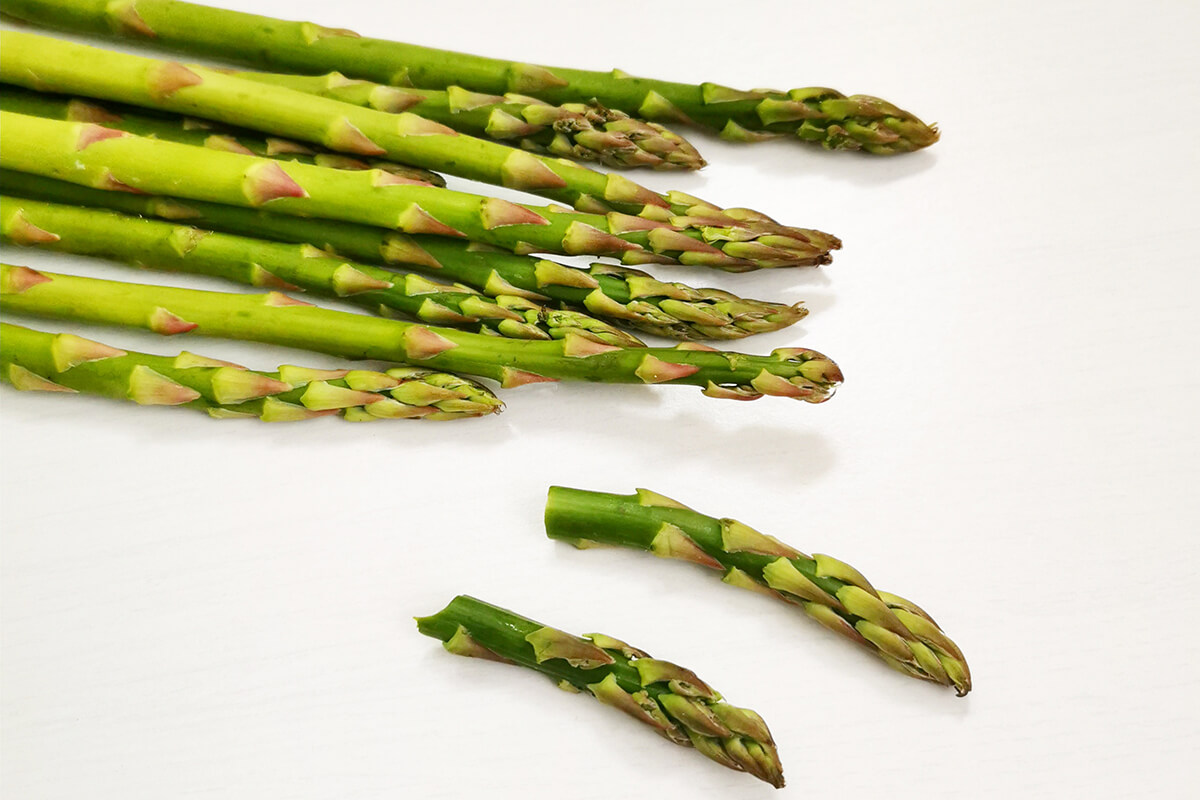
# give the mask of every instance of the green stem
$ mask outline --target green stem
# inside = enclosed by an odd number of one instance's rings
[[[548,536],[584,547],[597,544],[631,547],[725,571],[725,583],[762,592],[799,605],[825,626],[872,650],[891,666],[907,674],[955,688],[961,697],[971,690],[970,672],[961,652],[922,609],[898,596],[876,590],[857,570],[827,555],[808,556],[733,519],[709,517],[651,491],[639,490],[630,496],[556,487],[550,488],[544,517]]]

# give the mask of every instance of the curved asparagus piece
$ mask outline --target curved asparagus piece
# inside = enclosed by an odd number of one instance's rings
[[[724,582],[768,594],[800,606],[823,625],[878,654],[887,664],[909,675],[955,688],[960,697],[971,691],[970,671],[960,650],[921,608],[898,596],[876,590],[856,569],[827,555],[809,556],[736,520],[711,518],[654,492],[639,488],[634,495],[619,495],[554,486],[549,491],[545,517],[547,536],[585,547],[592,544],[617,545],[647,550],[663,557],[678,558],[725,571]]]
[[[495,379],[507,388],[550,379],[616,383],[664,383],[702,386],[707,396],[732,399],[754,399],[766,393],[819,404],[830,397],[842,377],[836,365],[818,352],[801,348],[777,349],[766,357],[720,352],[694,344],[671,348],[623,349],[600,344],[570,332],[563,340],[543,341],[516,340],[319,308],[274,291],[264,295],[223,293],[125,283],[35,271],[25,267],[0,265],[0,309],[17,313],[146,329],[166,335],[188,332],[295,347],[353,359],[371,359],[416,364]]]
[[[204,410],[215,418],[256,417],[267,422],[294,421],[339,414],[347,420],[414,419],[446,420],[482,416],[500,411],[503,405],[487,388],[457,376],[413,367],[399,367],[383,372],[364,370],[322,370],[283,365],[275,372],[258,372],[233,364],[187,352],[171,357],[125,351],[68,333],[52,334],[0,322],[0,379],[20,390],[93,394],[148,405],[184,406]]]
[[[420,633],[441,640],[446,650],[454,654],[525,666],[549,677],[560,687],[574,692],[586,692],[654,729],[659,735],[679,745],[695,747],[701,754],[728,768],[745,772],[780,789],[784,784],[781,764],[771,733],[757,712],[732,706],[689,669],[651,657],[646,653],[606,634],[586,634],[580,637],[555,629],[471,597],[460,594],[442,612],[416,619]]]
[[[541,195],[589,212],[646,215],[712,240],[736,239],[740,243],[764,246],[771,261],[783,259],[786,266],[799,266],[824,257],[840,242],[826,233],[784,226],[765,215],[749,209],[722,209],[679,191],[660,195],[616,173],[603,174],[565,160],[546,158],[500,144],[462,135],[444,126],[409,113],[393,114],[242,79],[209,69],[112,52],[30,34],[0,31],[0,79],[30,88],[80,94],[200,116],[315,143],[353,154],[385,156],[405,163]]]
[[[0,151],[0,166],[103,189],[164,194],[246,207],[267,206],[282,213],[351,221],[415,233],[460,237],[496,245],[513,251],[609,255],[635,265],[651,261],[703,265],[733,271],[798,264],[793,253],[767,244],[770,235],[751,242],[715,239],[711,246],[702,238],[732,234],[729,229],[677,228],[668,223],[614,212],[599,216],[550,207],[536,207],[414,183],[378,170],[348,171],[274,160],[139,137],[91,123],[71,123],[0,111],[0,123],[4,129],[4,146]],[[827,253],[804,263],[829,260]]]
[[[648,167],[659,170],[679,169],[698,170],[706,163],[689,141],[659,124],[640,120],[593,102],[553,106],[542,101],[510,92],[502,96],[472,92],[452,85],[441,91],[401,88],[349,78],[337,72],[316,76],[274,73],[238,72],[237,77],[287,88],[382,111],[394,113],[409,111],[473,136],[511,142],[525,150],[584,161],[596,161],[612,168]]]
[[[597,342],[624,347],[643,347],[642,341],[610,325],[577,312],[547,309],[521,296],[487,298],[466,287],[437,283],[414,273],[402,273],[344,260],[308,244],[293,245],[209,231],[190,226],[97,210],[0,195],[0,232],[7,242],[82,255],[108,258],[145,267],[210,275],[257,287],[304,291],[340,298],[380,313],[399,312],[422,321],[487,332],[518,339],[562,338],[571,332]]]
[[[445,187],[445,179],[432,171],[369,157],[354,157],[308,146],[296,141],[263,135],[256,132],[222,126],[203,119],[162,115],[135,111],[126,106],[102,105],[87,99],[34,92],[5,83],[0,98],[0,110],[63,121],[96,123],[140,136],[150,137],[217,150],[269,157],[275,159],[349,170],[381,169],[396,176],[441,187]]]
[[[293,217],[199,201],[183,203],[154,196],[98,190],[19,172],[0,170],[0,186],[8,193],[60,203],[116,209],[125,213],[183,221],[209,229],[300,244],[309,243],[361,262],[408,267],[466,285],[497,298],[525,297],[537,302],[552,300],[569,305],[594,317],[606,318],[651,334],[686,340],[735,340],[752,334],[782,329],[807,316],[805,307],[743,298],[712,288],[694,288],[681,283],[660,281],[637,269],[597,263],[584,272],[549,260],[514,254],[471,242],[428,235],[407,235],[349,223]]]
[[[479,92],[518,92],[558,104],[596,99],[602,104],[650,120],[699,124],[721,131],[723,137],[735,141],[753,141],[775,135],[790,135],[831,148],[887,154],[916,150],[938,141],[938,130],[884,100],[866,95],[847,96],[828,88],[740,91],[713,83],[689,84],[634,77],[618,69],[603,72],[534,65],[364,37],[349,30],[329,28],[306,22],[292,22],[172,0],[5,0],[5,13],[54,28],[138,39],[152,38],[156,46],[185,52],[215,56],[272,69],[308,73],[339,70],[355,78],[434,89],[455,85]]]

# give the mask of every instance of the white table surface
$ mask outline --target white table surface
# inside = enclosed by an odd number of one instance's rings
[[[773,790],[668,743],[589,699],[558,692],[534,673],[449,656],[410,621],[467,592],[570,631],[604,630],[694,669],[735,703],[760,710],[776,733],[793,797],[1180,797],[1197,778],[1198,598],[1198,321],[1200,6],[1190,2],[689,3],[648,6],[530,2],[340,3],[229,0],[219,3],[457,49],[736,86],[828,85],[881,95],[942,124],[945,140],[924,153],[886,160],[828,153],[786,142],[739,148],[692,131],[712,165],[700,175],[639,174],[641,179],[839,233],[847,244],[830,268],[743,276],[663,268],[669,278],[808,303],[812,316],[796,329],[743,342],[753,352],[802,343],[837,358],[848,381],[828,405],[714,402],[687,388],[539,385],[507,393],[502,417],[458,424],[223,424],[190,412],[0,390],[2,795],[17,798],[768,798]],[[899,676],[782,605],[722,586],[702,570],[628,551],[579,551],[544,539],[540,508],[550,483],[619,492],[646,485],[716,515],[734,516],[808,551],[829,552],[859,567],[875,584],[921,602],[967,652],[977,689],[967,698]],[[298,351],[63,326],[119,345],[170,353],[184,347],[261,367],[338,362]],[[223,286],[9,249],[8,258],[37,267],[166,284]]]

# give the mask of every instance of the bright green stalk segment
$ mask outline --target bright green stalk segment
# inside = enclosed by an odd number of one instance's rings
[[[210,69],[122,54],[28,34],[0,31],[0,79],[30,88],[80,94],[195,115],[320,144],[339,151],[392,158],[413,165],[543,195],[589,212],[617,211],[644,216],[680,229],[687,228],[705,241],[734,243],[741,255],[726,254],[729,264],[719,259],[712,266],[796,266],[829,259],[828,252],[840,243],[822,232],[784,226],[765,215],[748,209],[721,209],[685,193],[658,194],[616,173],[602,174],[564,160],[541,157],[522,150],[462,135],[442,125],[405,112],[393,114],[242,79]],[[722,255],[723,246],[700,251],[712,258]]]
[[[624,347],[644,346],[638,339],[607,324],[575,312],[546,309],[523,297],[507,296],[495,301],[463,287],[436,283],[414,273],[399,273],[333,256],[309,244],[283,244],[95,209],[0,196],[0,232],[8,242],[77,254],[108,258],[151,268],[210,275],[257,287],[309,291],[346,300],[380,313],[394,311],[434,324],[490,331],[509,338],[530,339],[562,338],[573,332],[593,341]]]
[[[0,167],[110,190],[137,191],[249,207],[267,206],[280,213],[351,221],[414,233],[425,233],[471,239],[522,252],[611,255],[636,264],[649,260],[707,265],[737,271],[786,262],[757,258],[751,261],[724,253],[761,254],[761,241],[721,241],[719,249],[698,240],[707,233],[697,230],[686,232],[647,219],[616,213],[597,215],[545,207],[520,206],[507,201],[417,184],[378,170],[348,171],[274,160],[133,136],[89,123],[70,123],[0,111],[0,122],[4,129],[4,148],[0,150]]]
[[[273,73],[240,72],[239,77],[392,113],[410,111],[466,134],[511,142],[525,150],[580,160],[597,161],[613,168],[700,169],[706,164],[689,141],[660,125],[643,121],[593,103],[576,103],[554,106],[520,94],[486,95],[451,86],[444,91],[403,88],[348,78],[336,72],[318,76]]]
[[[237,152],[340,169],[364,170],[376,168],[404,178],[444,187],[445,179],[433,171],[368,157],[352,157],[276,137],[264,137],[261,133],[217,125],[206,120],[136,111],[130,107],[112,104],[101,106],[93,100],[31,91],[4,83],[0,97],[0,110],[63,121],[95,123],[137,135],[230,152]]]
[[[204,410],[216,418],[256,417],[266,422],[293,421],[338,414],[351,421],[371,421],[383,419],[421,419],[444,420],[483,416],[500,411],[503,405],[487,388],[457,376],[413,367],[401,367],[382,372],[363,370],[319,370],[285,365],[275,372],[256,372],[240,366],[186,352],[170,357],[125,351],[71,334],[52,334],[0,322],[0,379],[20,390],[93,394],[148,405],[185,406]]]
[[[514,305],[513,295],[568,304],[593,316],[607,318],[648,333],[684,340],[737,339],[756,333],[781,329],[805,317],[804,307],[743,298],[712,288],[694,288],[681,283],[660,281],[637,269],[597,263],[584,272],[549,260],[505,252],[471,242],[425,235],[412,236],[349,223],[300,218],[192,200],[185,204],[152,196],[97,190],[24,173],[0,170],[0,184],[7,193],[61,203],[117,209],[125,213],[179,220],[209,229],[317,246],[362,262],[407,267],[462,283]],[[578,327],[581,320],[567,320],[567,324]]]
[[[779,788],[784,785],[782,768],[770,731],[758,713],[729,705],[690,670],[656,658],[615,638],[601,634],[574,636],[462,594],[437,614],[416,619],[420,633],[441,640],[450,653],[517,664],[547,675],[562,688],[589,694],[648,725],[669,741],[698,749],[701,753],[726,767],[746,772]]]
[[[306,73],[339,71],[356,78],[435,89],[453,85],[496,94],[515,91],[557,104],[597,99],[603,105],[654,121],[695,123],[721,131],[724,137],[736,141],[752,141],[772,135],[794,135],[830,149],[858,149],[879,155],[916,150],[938,141],[937,128],[883,100],[865,95],[846,96],[829,88],[739,91],[713,83],[689,84],[634,77],[616,69],[606,72],[539,66],[363,37],[350,31],[224,10],[170,0],[5,0],[5,13],[55,28],[139,39],[153,38],[155,46],[229,59],[273,69]]]
[[[725,571],[725,583],[759,591],[802,606],[816,621],[873,651],[891,666],[907,674],[954,688],[961,697],[971,689],[970,671],[960,650],[922,609],[901,597],[877,590],[855,569],[826,555],[809,556],[734,519],[708,517],[664,496],[641,488],[629,496],[557,487],[550,489],[544,518],[548,536],[584,547],[595,544],[624,546],[650,551],[662,557],[678,558]]]
[[[147,329],[166,334],[187,332],[296,347],[348,358],[406,362],[496,379],[508,387],[541,380],[572,380],[618,383],[665,383],[699,385],[707,396],[749,400],[768,393],[814,403],[826,401],[842,378],[835,363],[814,351],[798,348],[775,350],[768,356],[753,356],[708,350],[651,348],[633,349],[612,348],[570,333],[562,340],[544,341],[515,340],[313,307],[274,291],[265,295],[231,294],[135,284],[38,272],[24,267],[4,266],[0,274],[0,308],[18,313]]]

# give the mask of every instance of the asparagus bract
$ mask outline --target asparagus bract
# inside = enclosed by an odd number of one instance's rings
[[[463,133],[512,143],[524,150],[579,160],[596,161],[612,168],[650,167],[658,170],[676,169],[699,170],[706,163],[689,141],[657,123],[646,122],[592,102],[554,106],[533,98],[510,92],[503,96],[481,94],[452,86],[443,91],[396,87],[349,78],[337,72],[319,76],[270,73],[240,72],[239,77],[393,113],[409,111]]]
[[[0,196],[0,231],[7,242],[72,253],[107,258],[152,268],[210,275],[257,287],[309,291],[346,300],[384,314],[394,311],[434,324],[468,328],[520,339],[564,338],[569,332],[597,342],[624,347],[641,347],[640,340],[610,325],[577,312],[547,309],[521,296],[485,297],[466,287],[437,283],[414,273],[400,273],[339,258],[308,244],[287,244],[203,230],[199,228],[94,209]]]
[[[687,227],[619,213],[589,214],[551,207],[532,207],[407,181],[380,170],[348,171],[274,160],[139,137],[91,123],[65,122],[0,111],[5,146],[0,151],[0,166],[106,190],[146,192],[254,208],[265,206],[280,213],[344,220],[416,233],[466,238],[521,252],[609,255],[634,264],[653,261],[711,266],[732,271],[828,261],[827,252],[798,259],[795,251],[772,247],[770,235],[751,242],[716,239],[707,244],[705,237],[735,235],[725,228]]]
[[[543,341],[517,340],[319,308],[274,291],[264,295],[234,294],[125,283],[35,271],[25,267],[0,265],[0,309],[31,315],[147,329],[165,335],[187,332],[289,346],[354,359],[372,359],[415,364],[495,379],[507,388],[550,379],[618,383],[669,383],[701,386],[709,397],[751,400],[766,394],[819,403],[829,398],[842,378],[836,364],[820,354],[804,348],[777,349],[765,357],[715,351],[693,343],[674,348],[616,348],[569,333],[563,340]]]
[[[115,209],[128,214],[163,217],[210,229],[301,244],[310,244],[362,262],[401,266],[463,283],[490,296],[511,298],[517,295],[537,302],[554,301],[655,335],[688,340],[717,339],[730,340],[787,327],[807,315],[805,307],[743,298],[718,289],[692,287],[681,283],[660,281],[640,270],[596,262],[586,272],[549,260],[515,254],[471,242],[428,235],[407,235],[349,223],[296,217],[199,201],[182,202],[146,195],[98,190],[19,172],[0,170],[0,184],[6,192],[60,203]]]
[[[187,352],[171,357],[125,351],[68,333],[52,334],[0,322],[0,379],[20,390],[93,394],[148,405],[184,406],[207,411],[214,418],[256,417],[267,422],[293,421],[338,414],[351,421],[372,421],[382,419],[422,419],[443,420],[483,416],[500,411],[503,405],[487,388],[454,375],[413,367],[399,367],[383,372],[364,370],[321,370],[288,365],[272,373],[253,371],[234,364]]]
[[[746,209],[722,209],[684,193],[658,194],[616,173],[603,174],[565,160],[542,157],[497,143],[469,137],[408,112],[392,114],[243,79],[209,69],[113,52],[34,35],[0,30],[0,79],[35,89],[80,94],[200,116],[315,143],[355,155],[384,156],[409,164],[538,194],[590,212],[648,215],[675,228],[686,227],[706,238],[768,248],[757,254],[792,267],[823,259],[841,243],[822,232],[783,226],[762,213]],[[723,253],[706,245],[705,250],[719,256]]]
[[[909,675],[955,688],[960,697],[971,689],[970,671],[960,650],[919,606],[894,594],[877,591],[856,569],[834,558],[820,554],[809,556],[736,520],[711,518],[654,492],[640,489],[633,495],[619,495],[551,486],[544,517],[548,536],[585,547],[591,544],[618,545],[646,550],[663,557],[678,558],[725,571],[724,583],[762,592],[800,606],[823,625],[878,654],[889,665]]]
[[[937,129],[886,101],[866,95],[847,96],[828,88],[738,91],[715,83],[689,84],[634,77],[617,68],[606,72],[540,66],[364,37],[352,31],[213,8],[174,0],[5,0],[5,13],[55,28],[154,41],[159,47],[235,60],[267,68],[304,73],[340,71],[355,78],[434,89],[455,85],[492,94],[519,92],[557,104],[595,99],[606,106],[650,120],[698,124],[721,131],[723,137],[735,141],[753,141],[775,135],[790,135],[834,149],[846,149],[885,154],[916,150],[938,141]]]
[[[141,136],[226,151],[269,157],[275,159],[349,170],[381,169],[399,177],[443,187],[446,179],[432,171],[366,156],[354,157],[303,144],[293,140],[264,136],[258,132],[222,126],[202,119],[135,111],[131,107],[112,104],[102,105],[91,99],[40,93],[5,84],[0,99],[0,110],[57,120],[95,123]]]
[[[701,754],[727,767],[750,774],[779,788],[784,785],[781,763],[769,729],[757,712],[732,706],[690,670],[656,658],[611,636],[590,633],[580,637],[542,624],[468,596],[460,595],[438,614],[416,619],[420,633],[441,640],[446,650],[457,655],[487,659],[527,667],[550,677],[562,688],[586,693],[648,725],[672,743],[695,747]]]

